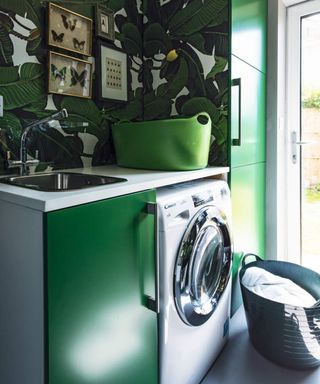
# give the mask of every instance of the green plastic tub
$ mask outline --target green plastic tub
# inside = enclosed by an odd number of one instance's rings
[[[176,171],[201,169],[207,167],[208,161],[211,133],[211,121],[210,116],[206,113],[201,113],[189,118],[176,118],[165,120],[159,120],[139,122],[130,122],[114,124],[112,128],[113,137],[117,160],[117,164],[125,167],[146,169]]]

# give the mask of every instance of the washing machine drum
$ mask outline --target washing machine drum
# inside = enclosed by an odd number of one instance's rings
[[[191,221],[184,234],[178,253],[177,261],[175,265],[174,282],[174,290],[176,306],[180,316],[185,323],[191,326],[198,326],[206,322],[214,312],[224,291],[227,286],[231,272],[231,242],[228,226],[221,212],[215,206],[208,206],[200,210]]]

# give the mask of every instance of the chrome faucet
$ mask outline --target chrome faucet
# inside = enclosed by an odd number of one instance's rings
[[[20,140],[20,160],[11,160],[9,151],[7,157],[8,168],[13,168],[20,167],[20,175],[27,175],[29,172],[29,166],[33,165],[35,166],[39,164],[39,159],[27,160],[27,144],[26,139],[29,132],[32,129],[46,123],[49,123],[54,120],[60,120],[68,116],[67,109],[62,109],[61,111],[57,112],[50,116],[46,118],[39,120],[28,125],[26,127],[22,133]]]

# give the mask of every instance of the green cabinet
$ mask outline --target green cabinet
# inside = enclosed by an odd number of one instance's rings
[[[155,191],[147,191],[47,213],[45,219],[47,294],[47,310],[48,384],[122,384],[126,383],[157,384],[157,314],[146,307],[147,296],[155,297],[155,269],[154,216],[146,213],[146,203],[155,201]]]
[[[232,169],[231,185],[232,197],[233,227],[234,228],[233,237],[234,253],[239,254],[246,252],[252,252],[264,257],[265,249],[265,219],[265,163],[257,163],[250,165]]]
[[[231,167],[235,167],[265,161],[265,123],[266,115],[265,111],[266,97],[266,76],[262,73],[236,57],[232,55],[231,64],[232,81],[231,86],[231,128],[230,137],[231,159]]]
[[[247,252],[257,253],[262,258],[265,254],[265,180],[266,142],[266,70],[267,38],[267,0],[231,0],[231,101],[229,143],[229,163],[231,167],[229,177],[232,200],[233,234],[234,249],[233,258],[233,280],[231,313],[233,314],[241,302],[241,297],[237,275],[242,256]]]
[[[254,67],[265,73],[266,73],[267,20],[267,0],[232,0],[232,9],[231,13],[232,17],[231,28],[231,37],[232,53]]]
[[[265,162],[258,163],[231,169],[230,178],[230,185],[232,202],[233,236],[233,278],[232,291],[231,314],[234,314],[241,304],[241,296],[238,278],[238,270],[240,267],[242,258],[245,253],[254,253],[263,258],[265,257]]]

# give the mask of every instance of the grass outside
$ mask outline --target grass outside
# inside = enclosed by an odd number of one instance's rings
[[[305,192],[305,197],[307,202],[310,203],[316,202],[320,202],[320,184],[317,184],[317,185],[311,188],[306,189]]]

